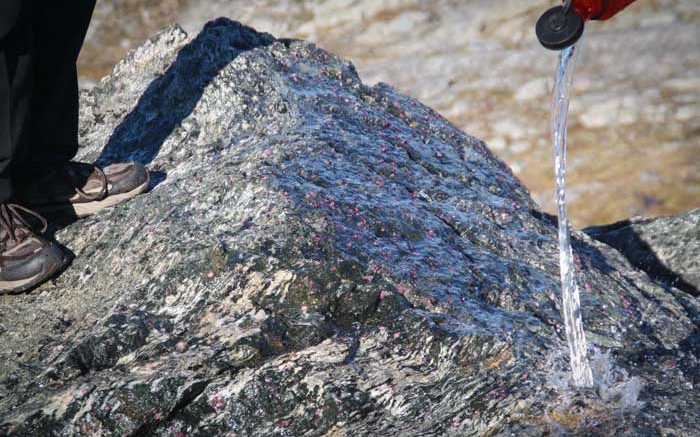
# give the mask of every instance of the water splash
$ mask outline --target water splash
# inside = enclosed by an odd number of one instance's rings
[[[587,343],[582,320],[578,287],[576,282],[566,207],[566,151],[568,112],[572,86],[577,62],[582,45],[582,38],[578,43],[563,50],[560,54],[559,63],[554,90],[551,121],[556,184],[556,196],[558,212],[560,259],[560,271],[562,287],[562,309],[569,349],[573,380],[575,385],[581,387],[591,387],[593,383],[593,377],[587,353]]]
[[[636,410],[644,406],[644,402],[639,399],[644,385],[640,377],[631,377],[625,369],[616,365],[611,351],[592,347],[589,352],[590,365],[594,382],[593,386],[596,397],[588,397],[599,406],[603,405],[611,411],[624,412]],[[578,391],[571,377],[571,372],[565,362],[564,350],[553,350],[547,358],[545,365],[546,373],[545,378],[547,386],[562,394],[560,407],[565,411],[581,399],[573,394]]]

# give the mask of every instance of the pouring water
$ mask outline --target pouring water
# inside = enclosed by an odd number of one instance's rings
[[[575,69],[582,44],[581,40],[586,22],[590,20],[608,20],[631,4],[636,0],[565,0],[563,5],[552,8],[545,12],[537,22],[536,33],[541,44],[548,49],[561,50],[553,96],[551,128],[553,142],[558,218],[558,231],[560,255],[560,272],[562,288],[562,310],[569,349],[573,381],[576,386],[585,387],[593,387],[593,378],[588,355],[588,347],[583,326],[579,293],[576,281],[566,208],[566,157],[568,112]]]
[[[559,63],[553,95],[551,128],[552,134],[556,189],[556,200],[558,212],[558,230],[560,261],[560,273],[562,288],[562,309],[569,349],[573,381],[576,386],[589,387],[593,385],[593,378],[588,356],[588,348],[583,325],[579,293],[576,279],[570,239],[569,225],[566,208],[566,164],[567,126],[569,105],[575,70],[582,44],[582,40],[560,52]]]

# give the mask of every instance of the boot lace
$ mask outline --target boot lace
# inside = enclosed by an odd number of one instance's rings
[[[44,232],[48,229],[48,224],[45,218],[39,214],[25,207],[16,204],[8,203],[2,203],[0,206],[0,230],[2,234],[6,235],[14,241],[19,241],[17,231],[21,229],[32,230],[35,228],[26,221],[23,215],[27,214],[37,219],[41,224],[40,234]]]
[[[70,163],[62,168],[63,173],[71,185],[75,187],[75,190],[78,195],[87,200],[92,201],[100,200],[107,196],[108,192],[108,180],[106,175],[102,169],[97,166],[93,166],[93,171],[99,175],[102,183],[101,191],[99,193],[92,195],[87,193],[78,187],[77,180],[79,180],[76,174],[76,170],[72,167],[73,163]]]

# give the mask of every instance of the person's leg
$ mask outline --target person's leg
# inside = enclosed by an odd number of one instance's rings
[[[31,125],[30,130],[29,147],[23,148],[22,153],[14,170],[17,183],[21,184],[62,166],[73,158],[78,148],[78,106],[79,94],[76,64],[90,21],[96,0],[58,0],[44,1],[35,1],[32,16],[34,75],[34,88],[30,121]]]
[[[30,113],[33,78],[31,51],[32,36],[29,24],[29,12],[27,3],[20,0],[1,0],[0,5],[0,204],[8,201],[13,195],[11,176],[13,163],[16,162],[17,155],[22,149],[26,148]]]
[[[0,41],[0,203],[7,201],[12,195],[12,191],[10,175],[7,174],[13,151],[11,113],[11,80],[9,71],[9,67],[5,59],[5,54]]]
[[[19,17],[22,7],[22,0],[3,0],[0,4],[0,40],[2,40],[14,27]]]
[[[31,20],[31,0],[0,0],[0,294],[26,291],[44,282],[59,272],[67,263],[64,253],[59,247],[39,235],[46,228],[36,229],[28,224],[32,216],[43,224],[43,218],[25,207],[12,203],[16,194],[11,176],[20,154],[26,152],[29,142],[32,96],[34,84],[32,43],[33,39]]]
[[[71,162],[78,149],[79,95],[76,64],[90,21],[96,0],[22,0],[26,2],[33,2],[31,17],[31,30],[33,41],[31,53],[34,71],[33,89],[27,147],[20,147],[13,157],[12,170],[12,183],[16,202],[52,216],[81,217],[93,214],[102,209],[125,201],[147,191],[149,182],[149,173],[143,165],[136,163],[115,163],[104,168],[98,168],[90,164]]]

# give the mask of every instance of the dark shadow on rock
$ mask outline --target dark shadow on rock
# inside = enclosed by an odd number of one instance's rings
[[[150,171],[150,180],[149,185],[147,191],[147,193],[151,191],[158,185],[167,179],[167,174],[166,172],[155,170],[157,171]]]
[[[65,255],[68,262],[65,268],[68,268],[76,258],[76,254],[67,247],[59,242],[56,238],[56,233],[66,227],[79,220],[77,216],[75,214],[71,215],[65,215],[55,218],[51,218],[49,225],[46,231],[42,236],[50,241],[61,249]]]
[[[634,228],[633,223],[629,219],[611,225],[591,227],[584,230],[589,236],[616,249],[626,257],[632,265],[648,274],[650,278],[684,291],[694,296],[700,296],[700,291],[696,286],[686,281],[680,273],[672,271],[656,254],[654,250],[649,244]]]
[[[164,74],[152,82],[140,98],[137,105],[116,128],[97,161],[102,166],[117,162],[132,161],[148,164],[157,156],[166,139],[194,109],[208,84],[215,78],[219,71],[242,53],[262,46],[271,45],[275,38],[267,34],[258,33],[253,29],[225,18],[220,18],[206,24],[194,40],[181,49],[173,63]]]

